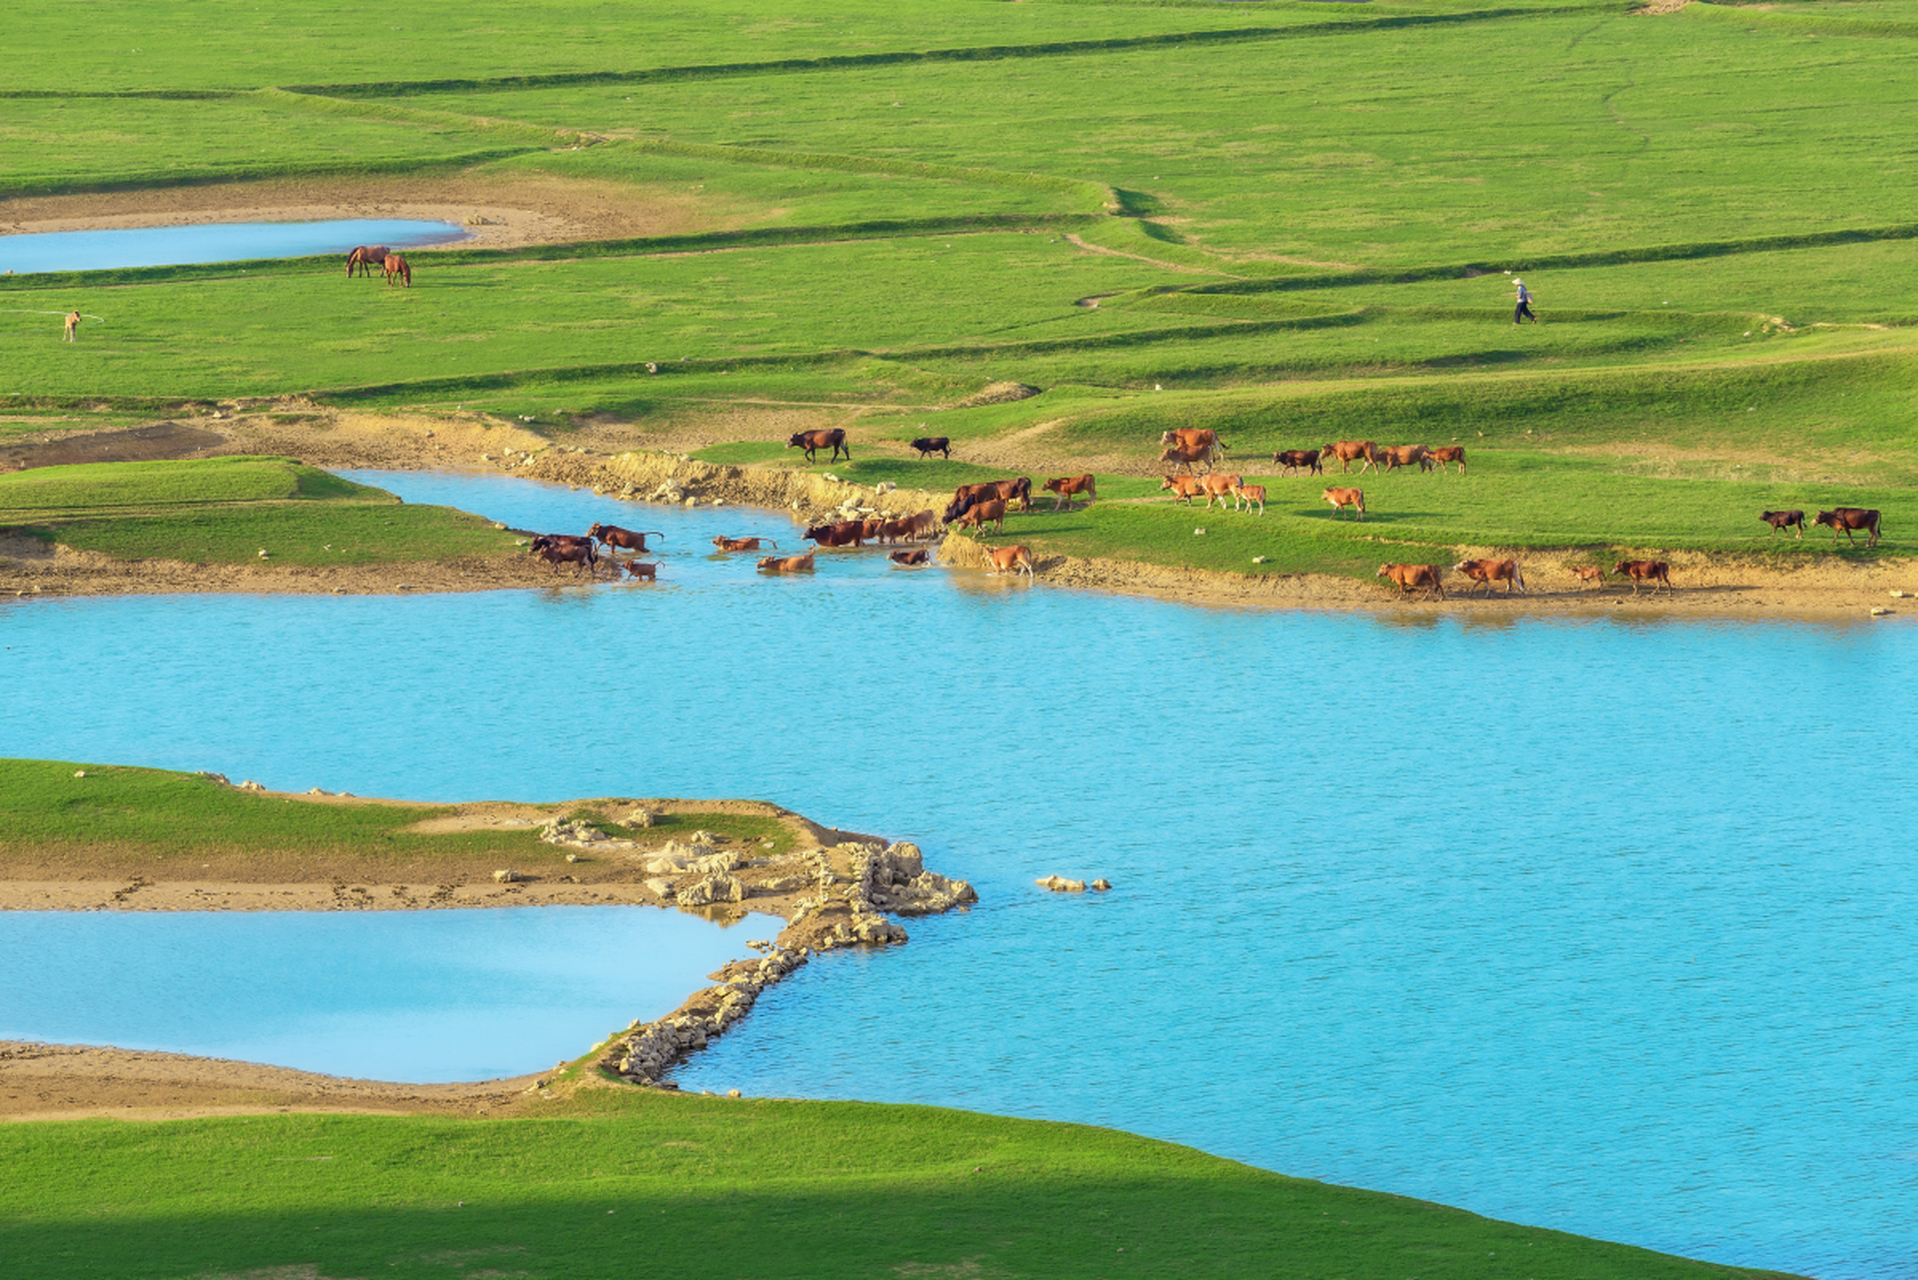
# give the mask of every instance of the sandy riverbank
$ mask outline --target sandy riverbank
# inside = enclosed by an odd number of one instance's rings
[[[287,400],[263,414],[255,403],[123,432],[49,430],[0,449],[0,469],[76,461],[255,453],[291,456],[322,467],[497,471],[582,487],[643,503],[670,479],[685,499],[775,510],[798,519],[824,519],[845,506],[900,514],[943,505],[949,494],[902,489],[885,495],[796,469],[710,466],[682,456],[713,438],[713,429],[687,423],[663,430],[611,423],[587,424],[562,448],[531,432],[474,415],[367,415]],[[1566,566],[1573,556],[1467,548],[1465,556],[1519,554],[1530,590],[1524,595],[1472,594],[1451,574],[1447,598],[1401,597],[1390,587],[1342,577],[1314,574],[1250,576],[1116,560],[1042,556],[1036,567],[1044,584],[1230,607],[1375,610],[1405,618],[1452,612],[1469,618],[1654,616],[1887,621],[1918,614],[1918,585],[1918,559],[1858,564],[1832,554],[1791,569],[1689,553],[1666,553],[1676,591],[1654,595],[1613,581],[1596,588],[1578,581]],[[479,559],[414,566],[306,569],[260,565],[202,566],[160,561],[120,562],[16,539],[0,547],[0,594],[85,595],[200,591],[380,593],[575,585],[576,574],[527,560]],[[825,423],[821,409],[767,407],[747,413],[726,411],[725,438],[772,436]],[[952,538],[940,557],[949,568],[978,569],[984,561],[972,543]],[[1410,559],[1407,548],[1381,541],[1380,561]]]
[[[270,1066],[137,1050],[0,1041],[0,1119],[68,1118],[104,1114],[146,1119],[277,1110],[326,1110],[503,1114],[531,1101],[606,1083],[593,1064],[641,1083],[665,1082],[672,1065],[739,1021],[761,992],[823,950],[906,942],[906,929],[888,917],[948,910],[975,900],[969,886],[924,870],[915,847],[821,826],[791,811],[762,802],[604,799],[539,806],[498,802],[460,804],[430,822],[429,834],[484,830],[528,833],[528,858],[435,857],[429,862],[386,862],[294,852],[213,857],[183,877],[111,847],[10,856],[0,869],[0,910],[291,910],[314,911],[422,910],[559,904],[668,906],[725,922],[761,913],[787,922],[775,939],[743,943],[761,954],[725,966],[669,1016],[635,1024],[583,1069],[474,1084],[425,1085],[342,1079]],[[788,848],[698,830],[678,838],[622,839],[574,822],[555,824],[555,814],[590,814],[631,827],[663,816],[742,815],[772,820],[790,836]],[[266,792],[269,796],[311,804],[386,804],[352,797]]]

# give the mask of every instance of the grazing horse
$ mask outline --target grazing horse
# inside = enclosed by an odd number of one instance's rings
[[[386,246],[357,246],[347,254],[347,274],[350,279],[358,268],[359,273],[370,277],[373,265],[383,265],[390,251]]]
[[[411,278],[410,266],[402,256],[388,251],[381,262],[386,284],[390,286],[398,279],[405,287],[410,288]]]

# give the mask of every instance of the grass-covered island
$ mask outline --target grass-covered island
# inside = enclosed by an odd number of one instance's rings
[[[605,1046],[540,1077],[456,1087],[342,1081],[254,1065],[75,1047],[0,1042],[0,1117],[33,1123],[0,1124],[0,1249],[10,1276],[432,1276],[506,1273],[560,1278],[625,1276],[646,1256],[691,1275],[1240,1276],[1710,1280],[1765,1275],[1492,1220],[1425,1202],[1282,1176],[1180,1147],[1093,1127],[1001,1118],[927,1107],[710,1097],[634,1087],[606,1065]],[[40,760],[0,760],[0,908],[28,907],[67,890],[69,907],[164,909],[276,905],[352,911],[551,901],[662,901],[647,849],[737,850],[752,909],[787,913],[820,946],[860,883],[846,854],[872,842],[760,803],[607,799],[552,805],[428,805],[258,791],[210,775]],[[820,904],[797,912],[779,869],[815,851],[834,874]]]

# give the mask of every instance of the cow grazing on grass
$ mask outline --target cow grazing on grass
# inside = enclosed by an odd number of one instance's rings
[[[940,452],[945,458],[950,459],[950,442],[948,437],[927,437],[914,439],[909,446],[917,451],[922,460],[928,457],[933,452]]]
[[[549,562],[556,574],[561,564],[570,563],[576,565],[576,573],[582,570],[596,576],[597,554],[595,544],[589,539],[583,539],[568,535],[538,535],[531,540],[530,553]]]
[[[620,527],[594,523],[585,537],[597,541],[616,557],[616,549],[621,548],[633,551],[638,555],[650,554],[645,539],[650,537],[663,539],[663,534],[656,531],[632,531]]]
[[[1341,516],[1345,507],[1353,507],[1359,520],[1363,520],[1364,510],[1364,496],[1362,490],[1355,488],[1326,488],[1322,494],[1322,498],[1335,507],[1335,516]]]
[[[804,539],[814,541],[817,547],[841,547],[846,546],[861,547],[864,540],[864,521],[848,521],[834,524],[818,526],[807,529],[803,535]]]
[[[1163,432],[1161,439],[1161,445],[1174,446],[1190,451],[1209,450],[1222,458],[1229,456],[1227,448],[1213,429],[1195,428],[1177,428]]]
[[[1456,462],[1461,474],[1465,474],[1465,449],[1461,446],[1447,446],[1431,450],[1430,455],[1432,461],[1442,471],[1446,470],[1446,464]]]
[[[1295,449],[1276,452],[1273,456],[1273,462],[1281,464],[1287,473],[1303,468],[1310,474],[1322,474],[1321,457],[1321,449]]]
[[[1854,530],[1868,530],[1868,546],[1878,545],[1880,535],[1880,510],[1841,507],[1831,511],[1820,511],[1814,521],[1814,525],[1828,525],[1833,529],[1835,546],[1838,533],[1841,529],[1845,532],[1848,542],[1855,546]]]
[[[636,559],[626,562],[625,567],[627,572],[632,578],[651,582],[657,580],[658,562],[641,562]]]
[[[1387,563],[1380,566],[1375,575],[1386,578],[1398,585],[1403,596],[1421,588],[1431,590],[1441,599],[1445,597],[1438,566],[1414,564]]]
[[[1201,479],[1190,477],[1166,476],[1160,487],[1161,491],[1169,490],[1173,492],[1175,499],[1183,499],[1189,507],[1192,497],[1205,493]]]
[[[1782,529],[1788,527],[1795,527],[1795,537],[1801,538],[1804,526],[1804,513],[1802,510],[1761,512],[1761,520],[1771,526],[1773,536]]]
[[[1259,513],[1263,517],[1265,507],[1266,487],[1262,485],[1235,484],[1231,490],[1234,497],[1234,511],[1238,510],[1242,501],[1248,511],[1254,504],[1258,505]]]
[[[1668,592],[1672,589],[1669,580],[1669,566],[1667,562],[1641,560],[1619,561],[1611,571],[1617,575],[1629,575],[1633,582],[1633,594],[1637,594],[1641,580],[1651,580],[1654,584],[1654,593],[1661,583]]]
[[[1387,464],[1383,469],[1388,471],[1417,464],[1423,472],[1432,469],[1431,451],[1425,445],[1385,446],[1376,451],[1375,461],[1381,459]]]
[[[790,557],[762,557],[757,563],[757,569],[762,571],[787,572],[812,571],[815,567],[815,555],[810,553],[804,556]]]
[[[983,537],[983,526],[989,522],[994,523],[997,529],[1002,532],[1008,503],[1001,499],[992,499],[975,503],[950,524],[955,528],[970,527],[979,531]]]
[[[996,574],[1008,572],[1016,574],[1022,571],[1028,576],[1033,576],[1033,563],[1029,547],[1019,544],[990,550],[988,554],[993,567],[991,573]]]
[[[851,460],[850,448],[846,445],[844,429],[835,428],[830,429],[796,432],[790,437],[786,447],[802,449],[808,462],[816,461],[816,451],[828,447],[832,449],[831,461],[839,460],[842,450],[847,460]]]
[[[1515,587],[1523,593],[1527,590],[1516,560],[1473,559],[1459,562],[1453,566],[1454,571],[1467,577],[1480,587],[1489,590],[1491,585],[1501,581],[1506,583],[1506,594],[1510,594]]]
[[[713,544],[718,551],[725,552],[746,551],[750,550],[755,551],[762,549],[762,543],[777,549],[776,541],[768,537],[743,537],[739,538],[720,536],[712,539]]]
[[[897,550],[890,553],[888,558],[891,562],[903,566],[923,566],[931,564],[930,551],[924,547],[910,551]]]
[[[1201,478],[1201,487],[1208,499],[1208,510],[1215,499],[1224,510],[1227,497],[1242,483],[1243,477],[1235,474],[1213,473]]]
[[[1090,473],[1078,476],[1047,479],[1043,485],[1044,489],[1055,494],[1055,511],[1061,510],[1075,497],[1083,495],[1088,505],[1097,499],[1095,477]]]
[[[1350,462],[1356,460],[1361,461],[1360,474],[1364,473],[1367,466],[1371,466],[1376,471],[1377,446],[1371,441],[1341,441],[1326,445],[1321,451],[1321,461],[1340,460],[1342,474],[1348,472]]]
[[[1197,474],[1196,468],[1198,463],[1205,463],[1209,472],[1211,464],[1212,450],[1209,446],[1196,449],[1186,449],[1176,445],[1166,448],[1158,461],[1184,467],[1193,474]]]

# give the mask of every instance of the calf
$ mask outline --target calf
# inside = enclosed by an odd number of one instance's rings
[[[896,564],[904,566],[922,566],[930,564],[930,553],[925,547],[909,551],[895,550],[889,554],[889,560]]]
[[[1096,499],[1096,483],[1093,475],[1089,473],[1079,476],[1048,479],[1043,484],[1044,489],[1055,494],[1055,512],[1065,507],[1073,497],[1084,495],[1088,505]]]
[[[810,553],[804,556],[792,557],[762,557],[757,564],[757,568],[762,571],[785,572],[812,571],[815,567],[815,555]]]
[[[1162,480],[1161,491],[1172,490],[1175,500],[1182,498],[1190,506],[1192,498],[1204,492],[1201,481],[1197,478],[1168,476]]]
[[[1575,565],[1569,567],[1571,572],[1582,582],[1587,582],[1603,586],[1604,574],[1603,566],[1593,565]]]
[[[712,539],[713,544],[717,550],[724,552],[760,550],[762,542],[777,549],[776,541],[767,537],[748,537],[736,538],[720,536]]]
[[[1454,571],[1462,574],[1480,586],[1489,589],[1492,584],[1504,581],[1509,595],[1515,587],[1523,593],[1526,589],[1517,562],[1513,560],[1474,559],[1459,562],[1453,566]]]
[[[925,509],[909,518],[910,527],[910,537],[915,540],[932,537],[937,534],[939,521],[935,513],[930,509]]]
[[[1363,520],[1364,510],[1364,496],[1362,490],[1354,488],[1326,488],[1322,494],[1322,498],[1335,507],[1335,516],[1342,516],[1343,509],[1348,506],[1355,508],[1359,520]]]
[[[1262,485],[1235,484],[1231,491],[1234,496],[1234,511],[1239,510],[1241,500],[1248,511],[1256,502],[1260,515],[1263,516],[1265,507],[1266,487]]]
[[[1668,578],[1669,563],[1657,561],[1632,560],[1618,562],[1611,571],[1618,575],[1629,575],[1633,581],[1633,594],[1637,595],[1641,579],[1654,581],[1654,593],[1657,589],[1657,584],[1663,584],[1668,592],[1672,589]]]
[[[1442,599],[1445,595],[1437,566],[1413,564],[1388,563],[1380,566],[1375,575],[1387,578],[1399,586],[1402,596],[1421,588],[1429,589]]]
[[[1309,474],[1322,474],[1322,468],[1320,463],[1321,451],[1317,449],[1296,449],[1279,451],[1273,455],[1273,462],[1282,464],[1286,472],[1290,472],[1305,467]]]
[[[1760,518],[1771,526],[1773,536],[1782,529],[1788,527],[1795,527],[1795,537],[1801,537],[1804,525],[1804,513],[1801,509],[1789,511],[1763,511]]]
[[[631,578],[649,581],[656,581],[658,562],[652,562],[642,563],[635,559],[627,561],[625,567]]]
[[[950,442],[948,437],[917,438],[912,441],[910,447],[917,451],[922,460],[928,457],[933,452],[940,452],[945,458],[950,459]]]
[[[1854,530],[1864,529],[1869,533],[1868,546],[1878,545],[1880,534],[1880,510],[1841,507],[1831,511],[1822,511],[1815,517],[1814,525],[1828,525],[1833,528],[1835,546],[1840,528],[1845,532],[1848,542],[1855,546]]]
[[[1461,474],[1465,474],[1465,449],[1461,446],[1447,446],[1431,450],[1430,455],[1432,461],[1442,471],[1446,470],[1446,463],[1457,462]]]
[[[1033,564],[1029,547],[1022,545],[1014,545],[990,550],[988,554],[993,566],[992,573],[997,574],[1007,572],[1017,573],[1022,571],[1028,576],[1033,576]]]

